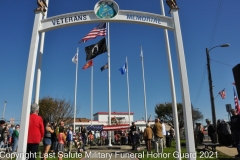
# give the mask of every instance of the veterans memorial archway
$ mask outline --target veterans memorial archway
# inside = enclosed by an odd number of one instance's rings
[[[40,62],[42,60],[43,48],[45,32],[56,29],[76,25],[99,22],[116,22],[135,23],[143,25],[148,25],[156,27],[163,28],[165,33],[166,49],[169,55],[169,70],[171,82],[173,107],[176,106],[175,89],[173,79],[171,59],[169,47],[169,42],[167,33],[167,29],[173,31],[176,45],[180,77],[182,96],[182,101],[184,108],[185,129],[187,140],[187,153],[195,153],[195,146],[194,141],[192,119],[190,98],[187,74],[184,51],[181,32],[178,10],[175,0],[167,0],[167,3],[171,10],[170,11],[172,17],[165,16],[163,4],[163,0],[160,0],[162,8],[162,15],[138,11],[128,10],[119,10],[118,4],[112,0],[102,0],[98,2],[93,6],[94,10],[88,11],[83,11],[64,14],[51,17],[46,17],[47,13],[45,8],[48,3],[43,0],[38,0],[38,7],[35,12],[35,16],[29,53],[28,61],[22,106],[20,136],[19,138],[18,153],[26,153],[29,122],[29,116],[32,96],[37,56]],[[41,71],[41,67],[38,67],[38,71],[36,81],[36,100],[38,103]],[[175,119],[175,128],[178,123],[176,108],[175,109],[174,115]],[[19,157],[18,160],[26,158],[24,157]],[[189,159],[197,159],[192,157]],[[41,34],[41,40],[39,39]],[[37,50],[39,47],[39,53]]]

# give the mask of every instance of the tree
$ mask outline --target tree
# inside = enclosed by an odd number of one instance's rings
[[[72,119],[74,114],[74,108],[71,102],[66,100],[67,99],[63,99],[53,98],[48,96],[39,100],[39,107],[40,107],[39,111],[39,115],[41,115],[43,119],[47,119],[52,122],[54,122],[58,124],[61,122],[59,121],[65,121],[63,122],[67,123],[71,122]]]
[[[165,121],[169,125],[173,127],[174,126],[173,117],[172,103],[168,103],[170,102],[163,104],[157,104],[155,107],[155,112],[159,118]],[[184,127],[184,123],[183,108],[181,103],[177,103],[177,108],[178,118],[179,128],[183,128]],[[192,107],[192,112],[193,122],[194,122],[203,118],[203,116],[201,112],[197,110]]]

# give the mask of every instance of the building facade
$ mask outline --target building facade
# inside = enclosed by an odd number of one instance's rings
[[[136,122],[135,123],[138,129],[144,131],[144,130],[146,127],[146,122],[143,120],[138,120],[134,121],[134,112],[130,112],[130,116],[128,112],[112,112],[111,115],[111,124],[130,124],[130,126],[132,122]],[[108,112],[98,112],[93,115],[93,120],[91,121],[90,119],[82,118],[76,118],[75,127],[76,125],[76,130],[77,132],[82,125],[86,127],[91,126],[105,126],[109,124],[109,120],[108,119],[109,115]],[[155,125],[153,124],[156,122],[152,121],[147,122],[151,125]],[[169,127],[166,123],[166,130],[169,130]],[[129,116],[130,117],[130,121],[129,118]]]

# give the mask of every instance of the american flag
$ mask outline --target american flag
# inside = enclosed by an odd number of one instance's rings
[[[219,92],[220,95],[222,99],[226,98],[226,93],[224,88],[223,90]]]
[[[239,107],[238,98],[236,94],[235,89],[234,90],[234,99],[236,112],[239,113],[240,111],[239,112]]]
[[[102,23],[101,23],[92,30],[84,37],[79,41],[79,43],[84,42],[84,43],[88,40],[96,38],[98,36],[106,36],[106,22]]]

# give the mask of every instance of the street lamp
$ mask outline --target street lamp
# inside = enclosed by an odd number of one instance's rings
[[[210,50],[211,50],[217,47],[227,47],[231,45],[229,44],[224,44],[220,45],[213,47],[210,49],[206,48],[207,61],[208,77],[209,83],[210,99],[211,103],[212,115],[213,126],[216,131],[216,116],[215,109],[214,98],[213,91],[212,78],[211,73],[210,62],[210,58],[209,54]]]

